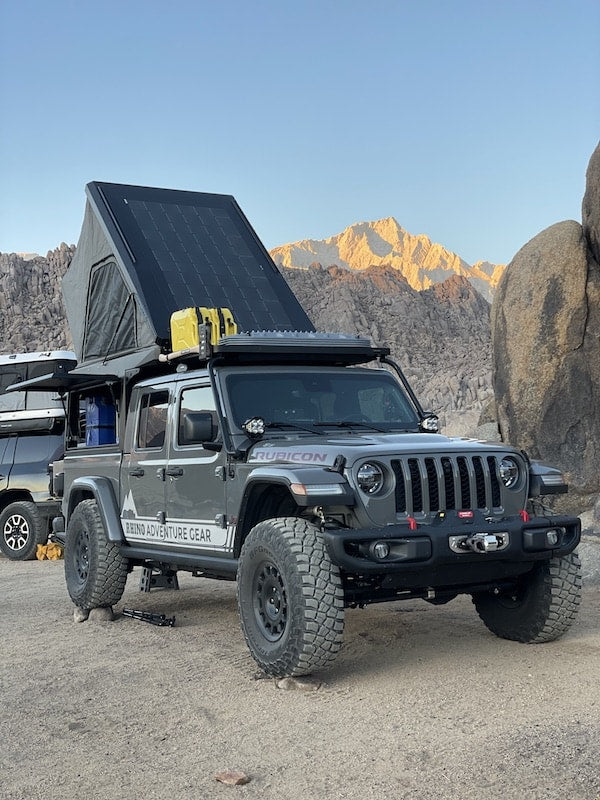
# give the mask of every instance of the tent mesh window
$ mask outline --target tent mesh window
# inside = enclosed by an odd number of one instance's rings
[[[133,350],[137,347],[136,310],[133,296],[126,286],[115,261],[108,261],[95,267],[91,274],[87,301],[84,350],[84,360],[97,358]]]

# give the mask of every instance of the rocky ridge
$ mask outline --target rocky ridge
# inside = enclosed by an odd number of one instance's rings
[[[419,291],[430,287],[455,275],[464,276],[485,299],[491,302],[495,288],[504,269],[504,265],[495,265],[483,260],[470,265],[456,254],[433,242],[425,235],[414,235],[404,230],[392,216],[378,221],[357,223],[347,228],[342,232],[323,240],[308,239],[274,248],[270,253],[279,267],[306,269],[314,265],[328,267],[333,265],[351,270],[361,271],[374,266],[387,266],[399,271],[406,279],[411,287]]]
[[[282,272],[318,330],[363,335],[391,347],[392,356],[404,369],[423,405],[440,414],[442,421],[469,413],[476,420],[479,410],[492,397],[489,305],[465,277],[454,274],[444,281],[417,291],[394,265],[384,263],[357,271],[338,266],[308,269],[282,268]],[[62,244],[44,257],[25,258],[17,254],[0,254],[0,326],[3,353],[72,347],[61,294],[60,282],[75,252],[75,247]]]

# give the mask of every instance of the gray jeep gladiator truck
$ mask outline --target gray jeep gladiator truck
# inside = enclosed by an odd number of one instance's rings
[[[171,576],[181,569],[199,576],[236,581],[241,626],[252,657],[266,673],[277,676],[306,674],[330,666],[342,644],[345,608],[418,597],[437,605],[469,593],[484,624],[497,636],[524,642],[547,642],[563,634],[573,622],[580,600],[579,519],[550,512],[543,499],[567,488],[558,470],[530,461],[525,453],[508,445],[445,437],[436,431],[435,417],[424,411],[388,350],[355,336],[317,334],[232,197],[100,183],[90,183],[81,239],[62,287],[80,364],[65,376],[48,375],[37,383],[68,395],[62,512],[54,527],[65,534],[65,581],[72,601],[83,609],[115,605],[121,598],[129,572],[137,566]]]

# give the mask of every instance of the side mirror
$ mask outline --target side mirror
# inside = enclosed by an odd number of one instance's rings
[[[217,433],[217,429],[211,412],[193,412],[189,411],[183,413],[183,419],[180,434],[180,444],[186,445],[195,444],[203,444],[213,442]]]

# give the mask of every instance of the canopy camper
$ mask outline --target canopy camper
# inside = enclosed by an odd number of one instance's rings
[[[79,363],[73,377],[87,373],[109,373],[122,378],[130,370],[155,362],[172,349],[170,322],[173,313],[189,307],[230,308],[240,333],[258,330],[281,331],[315,329],[232,196],[95,182],[86,186],[87,201],[81,234],[73,260],[62,282],[67,315]]]

